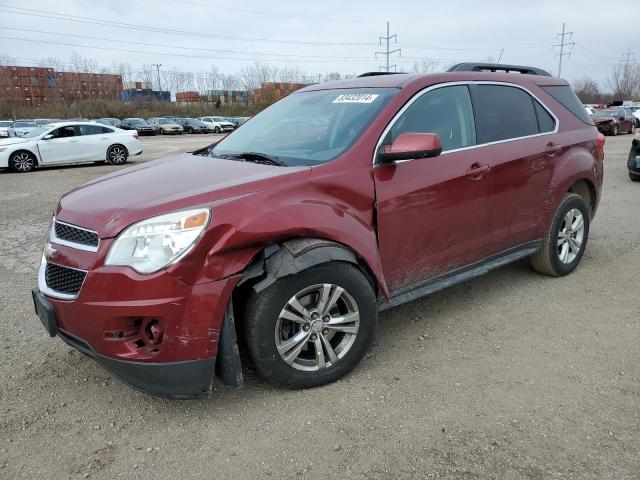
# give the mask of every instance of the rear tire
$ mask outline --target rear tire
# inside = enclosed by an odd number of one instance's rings
[[[108,149],[107,154],[107,160],[110,164],[117,165],[121,165],[127,162],[128,154],[127,150],[123,145],[113,145]]]
[[[545,275],[557,277],[564,276],[572,272],[580,261],[585,250],[588,238],[590,221],[587,205],[581,195],[570,193],[563,198],[551,223],[550,230],[543,242],[543,246],[538,252],[531,256],[531,263],[535,270]]]
[[[19,151],[12,154],[9,160],[9,166],[10,170],[19,173],[27,173],[31,171],[35,168],[36,162],[36,158],[31,152],[23,151]]]
[[[377,307],[375,294],[369,281],[356,267],[344,262],[330,262],[281,278],[260,293],[251,292],[247,301],[244,317],[244,325],[246,345],[254,365],[261,376],[273,385],[295,388],[309,388],[335,381],[351,371],[363,357],[372,342],[377,321]]]

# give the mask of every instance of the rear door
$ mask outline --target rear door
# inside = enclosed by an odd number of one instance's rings
[[[38,146],[42,162],[45,164],[70,163],[79,161],[81,155],[78,143],[79,138],[78,133],[77,126],[65,126],[57,129],[52,132],[53,137],[45,140],[38,140]]]
[[[98,161],[106,159],[106,153],[107,149],[110,145],[112,130],[107,127],[96,125],[78,125],[80,135],[78,144],[80,151],[80,161]]]
[[[392,143],[399,134],[407,132],[438,133],[443,146],[443,153],[436,158],[404,160],[391,164],[379,164],[374,167],[379,248],[385,276],[391,292],[404,289],[448,271],[471,263],[485,257],[490,248],[492,234],[487,225],[489,220],[487,196],[490,190],[490,172],[484,168],[487,160],[475,146],[476,134],[470,94],[467,85],[444,86],[421,92],[408,104],[385,132],[380,148]]]
[[[554,134],[558,122],[550,111],[522,87],[510,84],[488,83],[477,83],[471,88],[478,133],[478,143],[485,145],[479,148],[492,169],[492,183],[488,199],[491,212],[488,227],[494,234],[490,253],[497,253],[526,242],[538,239],[540,222],[545,210],[547,188],[552,174],[555,157],[564,149]]]

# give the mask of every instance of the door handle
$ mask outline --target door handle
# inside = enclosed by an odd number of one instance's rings
[[[478,179],[487,173],[491,170],[491,166],[487,164],[483,165],[478,163],[474,163],[468,168],[467,172],[467,176]]]
[[[78,143],[78,140],[70,140],[69,143]]]
[[[562,146],[558,144],[552,143],[554,142],[550,142],[546,145],[545,152],[550,155],[551,155],[557,152],[562,149]]]

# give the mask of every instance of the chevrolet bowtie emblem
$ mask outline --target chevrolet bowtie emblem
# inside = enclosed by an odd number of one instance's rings
[[[44,248],[44,252],[43,252],[45,259],[49,260],[54,258],[56,255],[58,251],[52,247],[51,243],[46,243]]]

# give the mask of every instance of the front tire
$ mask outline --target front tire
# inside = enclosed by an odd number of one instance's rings
[[[611,134],[613,136],[617,136],[619,132],[619,128],[617,124],[612,127]]]
[[[125,147],[118,145],[113,145],[108,149],[107,154],[107,160],[110,164],[117,165],[121,165],[126,163],[128,157],[128,153]]]
[[[534,269],[540,273],[550,276],[560,277],[571,273],[579,263],[585,250],[589,233],[590,219],[587,206],[583,198],[579,195],[571,193],[566,195],[560,204],[551,224],[550,231],[544,240],[543,247],[531,257],[531,262]]]
[[[355,266],[341,262],[330,262],[281,278],[260,293],[251,292],[246,306],[244,324],[246,345],[255,367],[261,376],[273,385],[295,388],[309,388],[335,381],[351,371],[364,356],[373,339],[377,320],[376,298],[370,282]]]
[[[634,172],[629,172],[629,176],[630,180],[636,182],[640,182],[640,174],[632,173]]]
[[[214,129],[214,133],[217,134],[219,134],[220,133],[220,129],[217,125]]]
[[[9,168],[13,171],[19,173],[27,173],[31,171],[35,168],[36,162],[36,158],[32,153],[24,151],[18,151],[11,155],[9,162]]]

